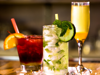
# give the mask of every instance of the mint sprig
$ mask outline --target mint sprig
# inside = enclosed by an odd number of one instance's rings
[[[71,24],[72,23],[68,21],[64,21],[56,20],[52,23],[55,25],[58,25],[56,26],[62,29],[61,32],[60,36],[63,36],[66,32],[68,28],[71,29],[72,29]]]
[[[67,21],[62,21],[62,28],[65,27],[71,29],[72,29],[71,24],[72,26],[71,22]]]
[[[53,23],[53,24],[59,26],[57,27],[61,28],[62,22],[59,20],[55,20]]]

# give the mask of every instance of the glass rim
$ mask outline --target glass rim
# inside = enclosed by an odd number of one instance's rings
[[[43,35],[40,35],[35,34],[31,35],[25,35],[25,37],[22,37],[22,38],[27,39],[42,39],[43,37]],[[17,38],[17,39],[21,39],[21,38]]]
[[[48,28],[53,27],[57,27],[57,25],[43,25],[43,28]]]
[[[91,3],[88,1],[86,2],[71,2],[71,5],[79,5],[77,6],[82,5],[89,5]]]

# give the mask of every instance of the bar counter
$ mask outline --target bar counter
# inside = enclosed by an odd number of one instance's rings
[[[0,75],[17,75],[16,72],[16,71],[20,70],[20,62],[19,61],[11,60],[0,60]],[[92,71],[91,75],[100,75],[100,63],[98,62],[83,62],[83,65],[87,68],[91,69]],[[69,63],[69,67],[75,67],[79,64],[76,62],[70,61]]]

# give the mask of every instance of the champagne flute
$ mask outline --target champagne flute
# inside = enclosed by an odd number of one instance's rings
[[[81,73],[87,69],[82,65],[82,48],[85,40],[88,34],[90,25],[90,10],[89,6],[90,2],[71,2],[71,22],[75,25],[76,29],[75,39],[78,45],[78,50],[79,58],[77,70],[80,74]]]

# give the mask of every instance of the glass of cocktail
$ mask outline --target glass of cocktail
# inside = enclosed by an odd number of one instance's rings
[[[69,47],[68,49],[69,45],[68,47],[69,40],[70,40],[74,37],[75,33],[75,31],[74,27],[70,22],[66,21],[55,20],[53,23],[55,25],[44,25],[43,28],[43,70],[46,75],[64,75],[68,73],[69,58],[68,56],[69,52],[68,54]]]
[[[25,67],[25,70],[30,71],[36,71],[41,70],[42,63],[43,49],[43,43],[42,36],[40,35],[29,35],[31,36],[27,36],[24,38],[18,38],[18,42],[17,47],[18,52],[20,61],[22,67]]]
[[[45,74],[48,75],[63,75],[68,73],[68,59],[69,61],[68,56],[68,42],[59,42],[58,40],[57,31],[57,27],[54,25],[47,25],[43,26],[43,37],[44,41],[42,42],[44,42],[43,55],[43,63],[44,61],[43,65],[43,69]]]
[[[18,29],[14,18],[11,19],[11,20],[16,33],[10,33],[8,30],[9,35],[5,38],[4,43],[4,50],[7,50],[12,48],[17,47],[19,58],[21,66],[21,70],[19,70],[17,71],[18,75],[22,75],[20,73],[24,74],[25,73],[31,73],[31,74],[35,72],[36,73],[41,70],[42,66],[43,49],[43,40],[42,35],[25,35],[21,33],[20,34]]]
[[[71,5],[71,22],[75,25],[76,31],[75,38],[77,42],[78,46],[78,48],[79,60],[77,69],[79,73],[80,73],[86,70],[82,64],[82,48],[85,40],[88,34],[90,25],[90,10],[89,6],[90,2],[72,2]]]
[[[17,49],[19,57],[21,68],[20,70],[16,71],[17,73],[17,75],[20,75],[22,72],[22,74],[29,73],[33,74],[36,73],[37,74],[40,70],[41,72],[42,67],[43,53],[43,39],[42,35],[25,35],[21,33],[11,33],[11,34],[7,36],[4,42],[4,48],[5,50],[10,49],[14,47],[17,47]]]

